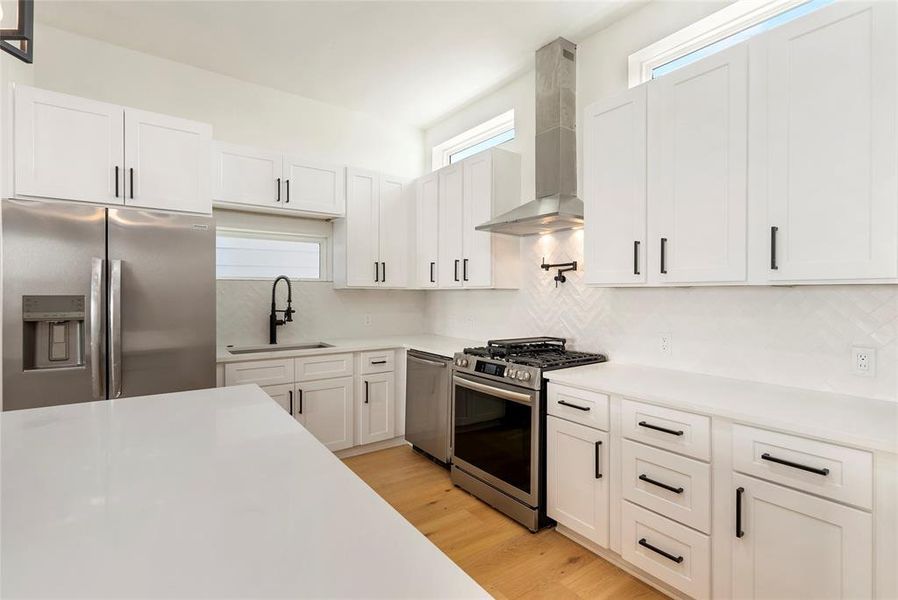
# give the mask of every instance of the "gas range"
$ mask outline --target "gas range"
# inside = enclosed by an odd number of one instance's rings
[[[486,347],[466,348],[463,352],[455,354],[455,364],[456,372],[467,373],[495,381],[499,381],[530,389],[539,390],[542,386],[543,373],[552,370],[602,362],[608,358],[601,354],[567,350],[565,338],[545,337],[531,337],[494,340],[490,340]]]

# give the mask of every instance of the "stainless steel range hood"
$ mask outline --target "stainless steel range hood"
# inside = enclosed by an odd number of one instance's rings
[[[536,104],[535,180],[536,198],[477,227],[476,230],[519,236],[538,234],[569,229],[583,225],[583,202],[577,196],[575,119],[576,67],[576,45],[565,39],[559,38],[536,51]]]

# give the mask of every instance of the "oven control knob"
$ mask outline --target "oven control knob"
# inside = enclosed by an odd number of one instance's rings
[[[469,363],[468,359],[462,359],[462,366],[464,367],[468,367]]]
[[[507,371],[506,376],[510,378],[515,378],[517,373],[515,370],[511,369]]]
[[[519,378],[523,381],[528,381],[531,379],[531,375],[529,372],[525,372],[521,374]]]

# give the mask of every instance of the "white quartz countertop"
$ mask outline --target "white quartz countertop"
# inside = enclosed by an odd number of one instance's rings
[[[548,372],[546,377],[553,382],[724,418],[756,426],[796,433],[870,450],[898,453],[898,402],[843,395],[693,373],[609,362]]]
[[[78,404],[2,413],[2,524],[0,597],[28,597],[309,598],[489,598],[487,593],[255,385]]]
[[[415,349],[441,356],[450,357],[468,347],[481,346],[486,345],[484,341],[425,334],[415,335],[379,336],[371,337],[319,339],[309,341],[330,344],[328,348],[298,349],[294,350],[280,349],[269,352],[258,352],[234,355],[229,353],[227,347],[219,347],[217,355],[217,363],[240,362],[277,358],[285,358],[301,356],[397,348]],[[280,346],[290,346],[293,342],[283,342]]]

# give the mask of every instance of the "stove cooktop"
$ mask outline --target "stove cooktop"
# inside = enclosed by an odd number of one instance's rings
[[[601,354],[566,350],[566,339],[551,337],[532,337],[530,338],[516,338],[496,340],[490,340],[486,347],[466,348],[463,352],[470,356],[486,358],[504,361],[518,365],[530,366],[544,370],[551,370],[601,362],[605,362],[608,358]]]

